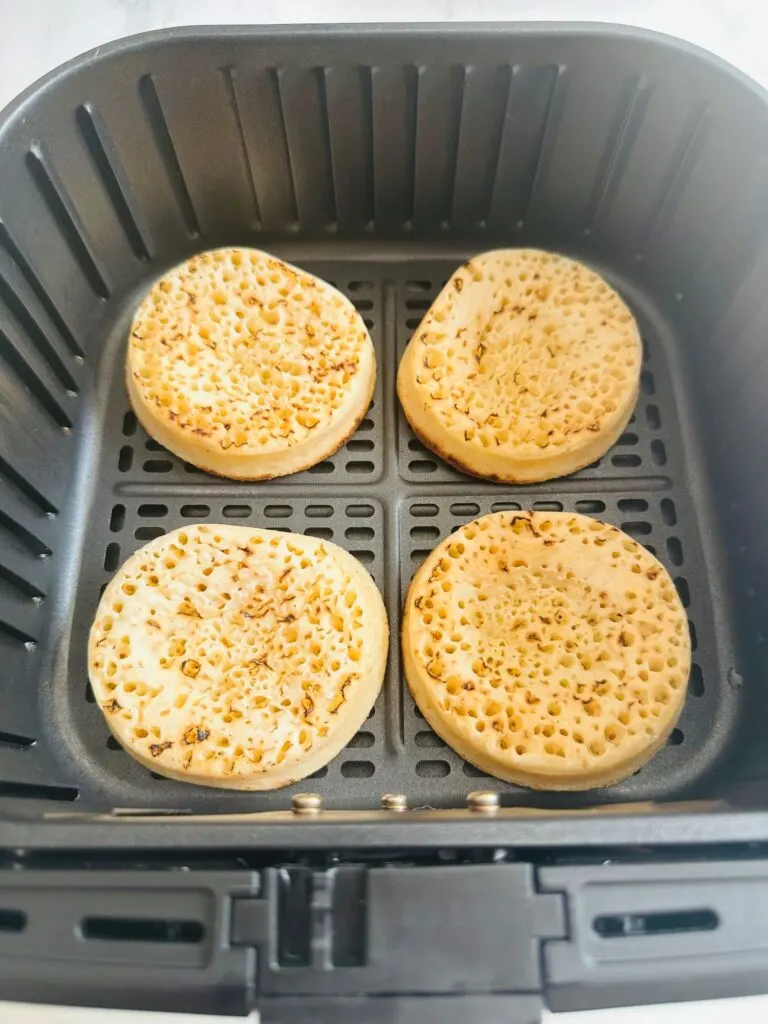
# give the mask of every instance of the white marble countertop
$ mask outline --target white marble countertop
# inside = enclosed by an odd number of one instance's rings
[[[724,1024],[731,1021],[740,1024],[765,1024],[768,997],[751,997],[742,999],[732,999],[651,1007],[647,1006],[576,1013],[545,1014],[541,1024]],[[159,1014],[135,1011],[107,1011],[96,1009],[38,1007],[30,1005],[0,1002],[0,1019],[5,1024],[236,1024],[241,1021],[250,1024],[258,1024],[257,1014],[247,1018],[177,1014]],[[368,1024],[362,1017],[358,1024]],[[483,1024],[468,1020],[466,1024]]]
[[[126,35],[162,27],[199,24],[263,24],[323,22],[492,21],[539,20],[599,21],[634,25],[678,36],[718,54],[768,87],[768,11],[763,0],[418,0],[365,0],[326,0],[321,5],[309,0],[20,0],[0,0],[3,30],[0,39],[0,107],[45,72],[85,50]],[[548,1016],[552,1024],[712,1024],[735,1019],[741,1024],[763,1024],[768,1018],[768,998],[763,997]],[[0,1020],[5,1024],[187,1024],[219,1024],[233,1018],[205,1017],[34,1006],[0,1002]]]

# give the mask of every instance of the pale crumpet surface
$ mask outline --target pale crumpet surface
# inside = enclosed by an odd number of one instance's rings
[[[354,432],[371,403],[376,377],[375,353],[368,331],[353,304],[330,284],[258,250],[231,248],[196,255],[161,278],[142,302],[131,329],[126,368],[128,393],[137,417],[150,436],[192,465],[226,477],[253,480],[285,475],[310,467],[335,452]]]
[[[569,474],[594,462],[614,444],[628,422],[636,402],[642,355],[641,339],[634,318],[622,299],[600,276],[576,260],[537,250],[509,249],[476,256],[452,275],[414,334],[401,361],[397,381],[398,394],[406,416],[417,436],[440,456],[469,474],[507,482],[534,482]]]
[[[541,789],[574,790],[608,785],[629,776],[665,743],[683,707],[691,662],[690,639],[686,615],[668,572],[646,549],[615,527],[574,513],[500,512],[469,522],[437,546],[416,573],[407,595],[402,634],[405,673],[416,703],[434,730],[465,759],[490,774],[510,782]]]
[[[314,538],[259,529],[207,524],[185,527],[152,541],[127,560],[107,587],[99,605],[89,638],[89,674],[94,694],[114,735],[135,758],[159,774],[197,784],[248,790],[276,789],[306,776],[328,763],[353,737],[367,717],[381,688],[387,656],[388,626],[382,599],[372,579],[353,556],[331,543]]]

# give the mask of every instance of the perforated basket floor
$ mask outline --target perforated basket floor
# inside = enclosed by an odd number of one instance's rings
[[[14,776],[46,796],[75,797],[119,807],[180,808],[204,811],[286,808],[295,789],[319,791],[329,807],[374,808],[384,792],[406,793],[412,806],[462,806],[469,791],[480,786],[502,791],[506,803],[570,807],[609,801],[663,799],[694,792],[725,745],[733,723],[737,690],[728,685],[723,651],[728,641],[715,628],[709,594],[719,591],[707,574],[715,566],[708,523],[701,522],[687,482],[698,466],[695,440],[685,416],[685,385],[674,365],[675,340],[643,298],[617,282],[640,320],[645,347],[641,394],[634,417],[618,444],[600,461],[570,478],[532,487],[512,488],[471,479],[445,465],[414,439],[398,407],[394,386],[397,362],[407,340],[458,259],[393,262],[297,261],[334,283],[352,299],[366,320],[376,345],[380,369],[374,403],[357,433],[337,455],[302,474],[265,484],[240,484],[212,478],[175,458],[146,436],[129,410],[123,383],[124,340],[131,307],[126,306],[107,344],[94,391],[91,440],[100,445],[98,459],[80,474],[80,501],[70,510],[73,545],[82,544],[82,557],[73,556],[74,600],[57,611],[39,689],[20,698],[36,702],[39,725],[36,749],[18,749],[15,764],[26,756],[26,767]],[[690,617],[695,664],[685,710],[666,747],[630,780],[598,793],[543,796],[492,780],[465,763],[439,740],[416,710],[401,673],[398,645],[401,603],[413,571],[438,540],[471,517],[505,508],[566,509],[596,515],[620,526],[651,549],[668,566]],[[244,794],[194,787],[160,778],[131,759],[110,736],[87,683],[86,637],[101,591],[117,566],[145,541],[189,521],[245,523],[325,537],[347,548],[365,565],[385,595],[393,636],[385,687],[369,720],[351,743],[328,767],[291,789],[269,794]]]

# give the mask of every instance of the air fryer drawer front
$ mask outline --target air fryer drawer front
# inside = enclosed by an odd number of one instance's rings
[[[525,862],[507,862],[499,850],[492,858],[422,855],[419,864],[338,859],[243,870],[144,870],[0,871],[0,987],[5,998],[108,1006],[244,1014],[258,1008],[265,1020],[298,1024],[302,1021],[462,1021],[536,1023],[544,1002],[556,1011],[762,991],[768,961],[768,867],[763,860],[537,867]]]

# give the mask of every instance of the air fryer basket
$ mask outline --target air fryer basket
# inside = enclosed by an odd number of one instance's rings
[[[766,99],[753,85],[712,59],[665,39],[616,28],[506,28],[313,31],[182,30],[131,39],[75,61],[32,88],[4,113],[0,134],[0,795],[23,800],[74,801],[102,807],[179,808],[205,813],[286,809],[296,788],[320,792],[329,809],[375,809],[383,792],[404,793],[415,806],[462,807],[470,789],[498,789],[505,805],[560,808],[699,797],[764,808],[768,755],[760,724],[766,708],[761,623],[766,611],[766,345]],[[629,781],[596,793],[543,796],[497,782],[472,769],[441,743],[416,710],[402,678],[397,642],[401,602],[414,567],[439,538],[478,513],[516,507],[578,510],[604,517],[647,544],[668,566],[690,617],[695,664],[684,714],[665,749]],[[393,634],[386,686],[369,721],[335,762],[291,791],[253,795],[191,787],[154,776],[114,744],[87,684],[85,638],[102,588],[120,562],[147,539],[186,522],[205,519],[302,531],[343,544],[365,564],[385,594]],[[268,248],[333,282],[354,301],[371,329],[381,367],[374,404],[355,436],[331,459],[298,476],[252,485],[214,479],[179,461],[146,437],[129,410],[121,375],[127,326],[138,297],[159,274],[194,251],[232,243]],[[587,260],[618,286],[640,321],[645,349],[641,396],[628,431],[600,462],[567,479],[519,489],[470,479],[441,463],[412,436],[397,406],[393,379],[403,346],[450,272],[470,254],[500,245],[551,247]]]

